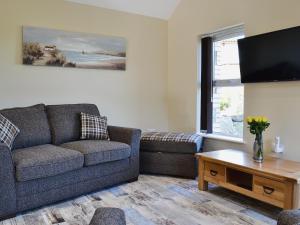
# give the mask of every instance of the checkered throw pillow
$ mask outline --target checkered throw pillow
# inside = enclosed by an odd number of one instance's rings
[[[108,132],[107,127],[107,117],[103,116],[96,116],[84,113],[81,113],[81,139],[100,140],[109,140]]]
[[[6,144],[10,150],[11,150],[15,139],[19,133],[20,131],[18,127],[16,126],[10,121],[2,115],[0,113],[0,142]]]

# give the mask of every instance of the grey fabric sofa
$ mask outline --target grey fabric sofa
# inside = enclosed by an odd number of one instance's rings
[[[80,140],[80,118],[79,113],[83,112],[95,115],[99,115],[98,109],[95,105],[89,104],[57,105],[48,105],[40,104],[35,106],[0,110],[0,113],[14,123],[21,131],[15,140],[13,149],[9,150],[4,144],[0,144],[0,220],[13,216],[17,213],[97,190],[106,187],[126,182],[137,180],[139,175],[139,147],[141,131],[136,129],[108,126],[110,141],[88,140]]]

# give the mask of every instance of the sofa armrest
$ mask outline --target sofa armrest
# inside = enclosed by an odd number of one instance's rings
[[[141,135],[141,131],[140,129],[130,128],[120,127],[112,126],[108,126],[108,130],[109,136],[112,141],[116,141],[120,142],[125,143],[131,146],[132,150],[139,150]]]
[[[108,130],[109,136],[112,141],[115,141],[125,143],[131,146],[131,155],[130,160],[133,177],[133,179],[137,178],[139,174],[139,155],[140,147],[141,131],[140,129],[130,128],[112,126],[108,126]]]
[[[0,144],[0,197],[0,220],[15,214],[16,212],[16,190],[15,185],[14,166],[10,149],[5,145],[1,143]]]

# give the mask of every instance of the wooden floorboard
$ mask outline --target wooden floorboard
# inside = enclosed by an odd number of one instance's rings
[[[58,204],[45,207],[16,217],[5,221],[0,222],[0,225],[75,225],[88,225],[96,208],[109,206],[121,208],[125,211],[127,224],[130,225],[150,225],[154,224],[163,225],[224,225],[257,225],[276,224],[276,217],[281,210],[275,207],[221,188],[214,186],[209,186],[209,192],[203,192],[198,190],[197,181],[193,180],[159,176],[141,175],[138,181],[114,187]]]

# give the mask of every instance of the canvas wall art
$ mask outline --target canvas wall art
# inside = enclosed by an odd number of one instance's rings
[[[113,37],[100,35],[75,32],[70,32],[59,30],[33,27],[23,26],[23,64],[38,66],[48,66],[69,67],[80,68],[99,69],[122,70],[126,70],[126,39],[119,37]]]

